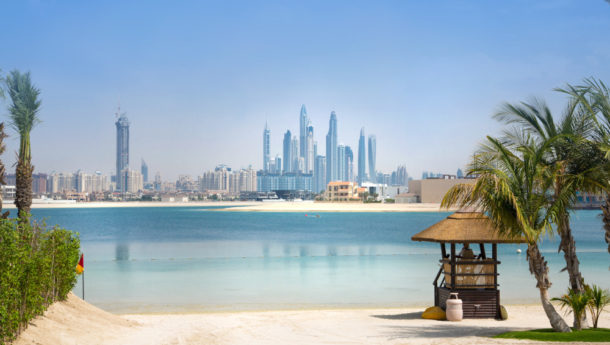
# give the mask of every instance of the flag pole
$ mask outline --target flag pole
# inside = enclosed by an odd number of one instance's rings
[[[83,270],[82,277],[82,292],[83,300],[85,300],[85,287],[84,272]]]

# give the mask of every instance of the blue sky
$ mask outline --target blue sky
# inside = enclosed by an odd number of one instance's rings
[[[339,142],[352,146],[356,153],[360,127],[377,136],[378,170],[388,172],[405,163],[410,174],[420,178],[422,170],[452,173],[465,164],[485,135],[499,133],[500,125],[490,117],[503,102],[516,102],[533,97],[544,97],[559,114],[566,99],[551,89],[592,76],[610,82],[610,4],[601,0],[559,1],[347,1],[265,2],[251,1],[180,2],[166,1],[8,1],[0,4],[0,67],[4,72],[14,69],[29,71],[42,92],[42,122],[32,133],[33,157],[37,172],[88,170],[112,174],[115,164],[115,114],[118,100],[131,121],[131,166],[138,168],[141,157],[147,161],[152,175],[159,170],[164,178],[174,178],[181,173],[196,175],[222,162],[236,168],[262,165],[262,132],[266,119],[272,132],[272,155],[281,152],[281,140],[286,129],[297,132],[300,106],[306,103],[321,153],[324,149],[330,111],[337,112]],[[4,162],[13,164],[17,138],[11,131]],[[0,116],[6,118],[6,102],[0,104]]]

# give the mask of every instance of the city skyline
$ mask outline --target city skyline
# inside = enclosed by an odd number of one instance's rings
[[[289,128],[298,139],[301,133],[293,118],[300,104],[307,104],[307,118],[312,124],[319,155],[324,155],[326,127],[329,110],[335,110],[341,121],[338,142],[356,149],[361,125],[381,139],[377,142],[376,171],[390,172],[403,163],[413,177],[425,171],[452,173],[466,164],[485,134],[498,134],[500,126],[491,116],[504,101],[514,102],[534,97],[544,97],[558,115],[566,99],[551,89],[592,76],[610,81],[610,53],[604,33],[610,31],[610,7],[606,2],[550,1],[518,3],[442,2],[436,4],[391,2],[385,3],[323,3],[291,4],[244,2],[238,6],[204,3],[181,3],[170,7],[155,3],[142,6],[114,2],[91,4],[28,2],[7,2],[4,9],[13,14],[0,23],[5,45],[15,48],[3,50],[1,68],[5,73],[13,69],[31,71],[34,84],[42,90],[41,124],[32,131],[32,157],[36,172],[87,170],[112,174],[115,160],[113,114],[119,100],[133,124],[130,151],[132,158],[146,157],[152,174],[158,172],[166,179],[175,179],[181,174],[198,175],[222,162],[237,169],[251,165],[260,170],[260,125],[267,119],[272,135],[271,147],[281,146],[280,134]],[[14,131],[8,130],[7,152],[2,158],[8,167],[13,165],[17,142]],[[23,23],[29,23],[27,33],[14,31]],[[0,101],[0,116],[6,116],[6,101]],[[307,26],[293,25],[304,20]]]

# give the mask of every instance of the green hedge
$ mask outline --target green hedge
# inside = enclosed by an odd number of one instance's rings
[[[44,224],[19,223],[15,220],[0,219],[0,344],[10,341],[16,337],[27,325],[32,318],[43,313],[49,305],[56,301],[65,299],[76,282],[75,268],[79,259],[80,241],[76,233],[57,227],[47,229]]]

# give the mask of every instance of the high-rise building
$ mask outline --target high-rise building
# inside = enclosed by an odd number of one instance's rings
[[[121,192],[136,193],[140,191],[143,190],[143,181],[141,173],[127,168],[122,171],[120,176],[121,184],[124,188]]]
[[[376,176],[376,136],[374,135],[369,135],[368,140],[368,151],[369,173],[369,177],[372,182],[375,182]]]
[[[314,192],[317,193],[323,192],[326,188],[327,183],[326,182],[326,156],[316,156],[314,172]]]
[[[338,177],[337,173],[337,118],[336,113],[332,111],[330,116],[329,125],[329,129],[328,133],[326,137],[326,184],[331,181],[336,181]]]
[[[116,114],[118,118],[115,124],[117,130],[116,163],[116,172],[117,190],[122,191],[127,191],[123,186],[124,179],[121,178],[123,171],[128,168],[129,164],[129,126],[130,124],[127,117],[125,113],[120,114],[120,106]]]
[[[353,152],[350,146],[346,146],[345,149],[345,177],[344,181],[354,181],[353,158]]]
[[[267,123],[265,123],[265,128],[263,134],[263,171],[267,172],[268,170],[269,172],[270,154],[270,131],[268,127]]]
[[[141,172],[144,184],[148,182],[148,167],[145,161],[142,158],[141,165]]]
[[[337,150],[337,163],[338,161],[337,170],[337,180],[342,181],[347,181],[347,172],[346,167],[347,169],[346,152],[346,146],[342,144],[339,144]]]
[[[291,130],[287,130],[284,136],[283,145],[283,167],[282,171],[285,173],[291,172],[293,171],[292,166],[293,162],[292,153],[293,153],[292,146],[292,135],[290,131]]]
[[[306,162],[307,160],[307,142],[308,128],[310,124],[307,113],[304,103],[301,108],[300,115],[300,126],[299,146],[298,147],[300,152],[299,157],[303,157]]]
[[[306,153],[304,158],[305,160],[305,166],[304,173],[313,173],[314,169],[315,161],[314,135],[314,129],[312,125],[309,125],[307,128],[306,142],[305,149]]]
[[[299,144],[298,140],[296,136],[293,136],[291,146],[292,170],[289,172],[296,172],[301,171],[303,170],[303,166],[304,160],[299,154]]]
[[[360,132],[358,151],[358,184],[362,186],[362,183],[366,181],[366,154],[365,141],[365,137],[364,126]]]
[[[460,179],[464,177],[462,170],[459,167],[456,174],[456,176],[459,180]]]
[[[402,165],[398,165],[397,170],[391,175],[394,176],[394,177],[392,181],[392,185],[403,186],[407,186],[408,184],[408,175],[406,170],[406,166]]]

